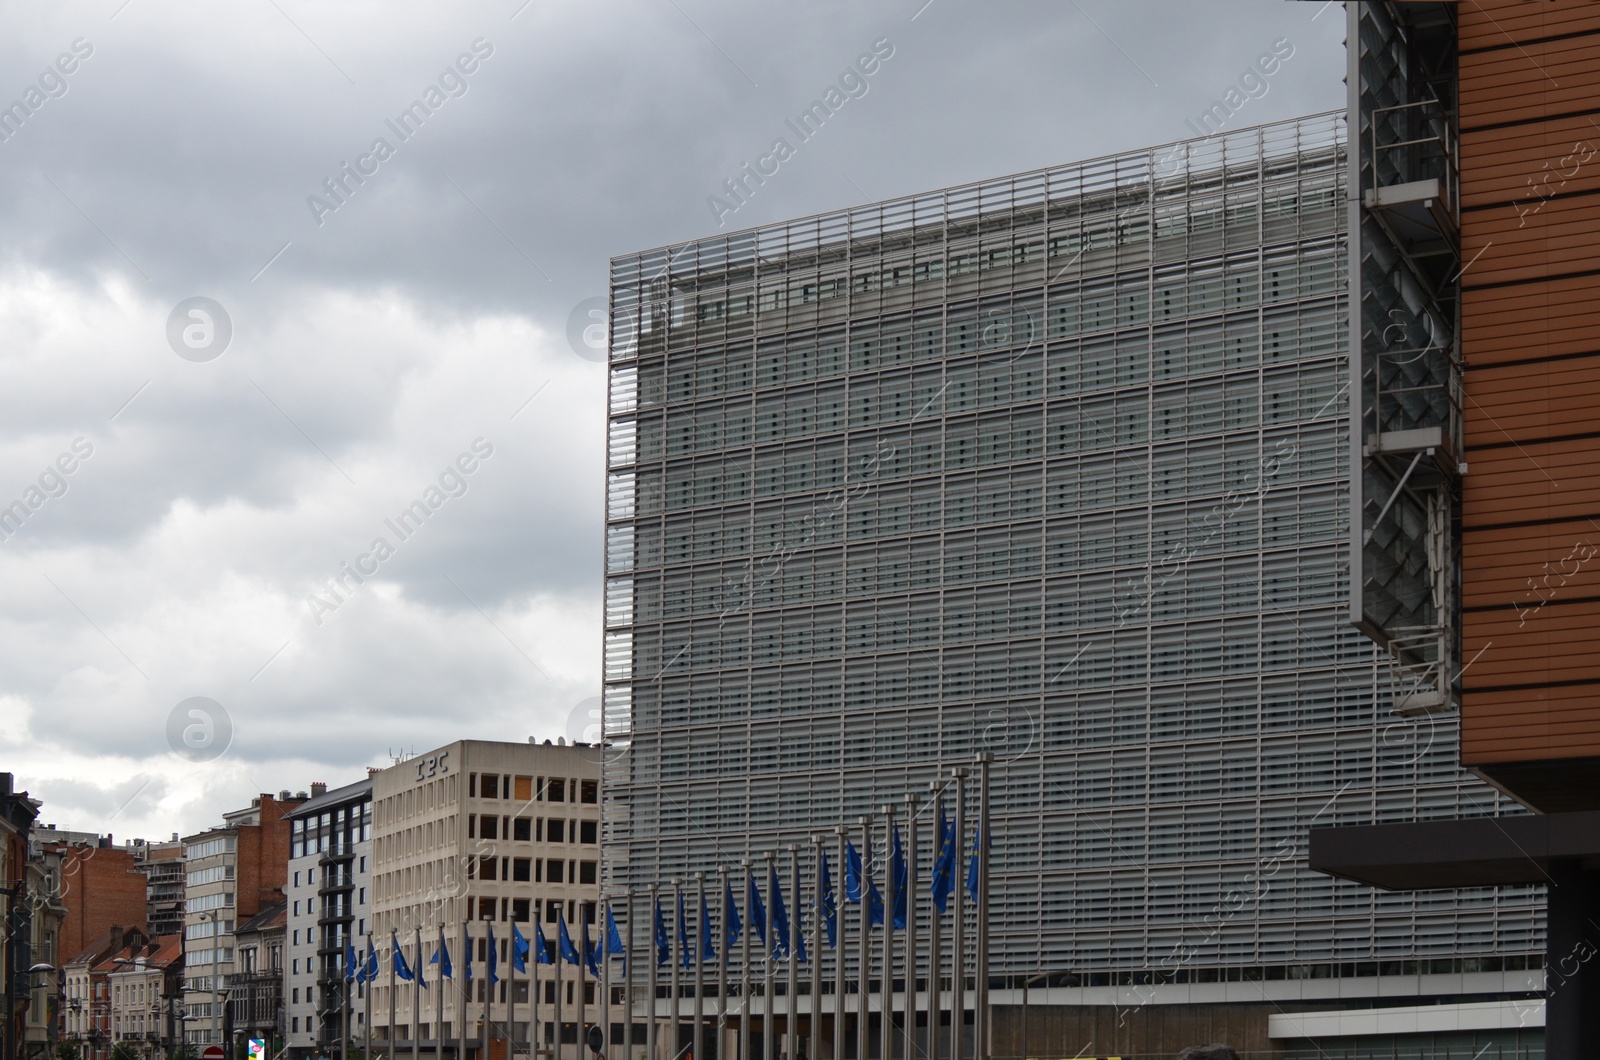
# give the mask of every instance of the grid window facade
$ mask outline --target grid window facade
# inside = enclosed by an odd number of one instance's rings
[[[1180,950],[1190,966],[1253,966],[1532,952],[1542,948],[1542,904],[1528,888],[1463,892],[1461,899],[1382,894],[1308,871],[1305,833],[1312,826],[1515,811],[1456,767],[1454,719],[1400,720],[1388,712],[1387,669],[1366,637],[1346,624],[1348,425],[1344,120],[1325,115],[825,215],[617,259],[613,262],[605,639],[605,885],[639,887],[796,843],[901,798],[980,750],[995,754],[992,971],[1155,969]]]

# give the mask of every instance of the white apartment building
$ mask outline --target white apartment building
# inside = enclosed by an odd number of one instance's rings
[[[326,784],[312,784],[310,799],[289,813],[290,843],[286,888],[287,912],[284,972],[284,1042],[293,1060],[319,1054],[333,1055],[342,1034],[341,1015],[345,991],[344,960],[347,943],[353,942],[358,954],[365,957],[365,938],[370,926],[370,861],[372,814],[372,781],[367,779],[328,791]],[[352,985],[350,1033],[353,1040],[360,1040],[364,1032],[364,986]]]

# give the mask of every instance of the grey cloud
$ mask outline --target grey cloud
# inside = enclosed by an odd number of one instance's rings
[[[1339,9],[1269,0],[1078,4],[1022,1],[1000,6],[953,0],[888,4],[784,7],[625,0],[599,5],[488,3],[373,10],[292,3],[200,11],[155,0],[93,8],[11,8],[0,41],[0,105],[82,35],[96,53],[0,150],[0,287],[14,298],[0,368],[0,499],[8,498],[78,434],[91,438],[96,454],[0,553],[8,603],[0,617],[0,692],[32,704],[36,740],[12,768],[44,774],[59,753],[139,757],[141,777],[171,768],[160,723],[179,698],[207,694],[235,716],[237,761],[270,789],[304,787],[308,768],[351,779],[391,744],[424,747],[464,735],[514,739],[563,734],[571,705],[598,693],[605,369],[565,350],[567,314],[584,299],[604,294],[610,256],[716,231],[706,200],[880,37],[893,41],[894,58],[730,220],[727,230],[1173,139],[1275,39],[1290,37],[1296,57],[1235,119],[1244,126],[1341,105],[1344,63]],[[495,461],[322,627],[308,623],[303,596],[353,555],[476,434],[494,438]],[[478,37],[493,42],[494,55],[319,226],[305,202]],[[219,300],[237,328],[227,353],[203,365],[179,360],[163,334],[168,309],[195,294]],[[95,789],[52,781],[47,796],[91,825],[116,811]],[[152,675],[148,684],[39,577],[46,571]],[[222,807],[166,793],[172,828],[200,827]],[[543,678],[477,610],[479,606],[553,675]],[[257,780],[230,780],[205,797],[247,797]],[[549,379],[552,387],[512,423],[515,405]],[[498,346],[512,327],[526,351]],[[286,637],[293,645],[251,680]]]

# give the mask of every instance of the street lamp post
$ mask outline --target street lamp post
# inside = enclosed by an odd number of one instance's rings
[[[210,1013],[211,1017],[211,1028],[208,1044],[218,1044],[219,1035],[218,988],[218,961],[220,945],[220,935],[218,930],[220,909],[213,909],[208,914],[212,924],[211,941]]]
[[[181,1043],[174,1044],[173,1060],[175,1060],[181,1048],[187,1047],[187,1032],[180,1025],[175,1032],[175,1037],[181,1039]],[[200,1021],[201,1017],[195,1016],[186,1012],[176,1018],[176,1022],[181,1025]]]
[[[1040,973],[1024,980],[1022,994],[1021,1031],[1022,1051],[1024,1060],[1031,1056],[1030,1042],[1029,1009],[1029,992],[1032,985],[1042,979],[1047,979],[1049,973]]]

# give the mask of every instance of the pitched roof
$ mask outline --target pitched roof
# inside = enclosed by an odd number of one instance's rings
[[[130,945],[130,936],[141,939],[145,938],[144,933],[137,928],[112,926],[98,935],[81,951],[64,965],[95,964]]]
[[[183,939],[181,934],[175,934],[160,936],[152,940],[152,945],[155,949],[155,953],[148,958],[148,963],[164,969],[176,963],[181,963],[183,956]]]
[[[372,780],[368,777],[328,791],[299,804],[285,815],[289,819],[302,818],[314,815],[326,809],[357,800],[370,794],[372,787]]]
[[[287,900],[279,900],[265,908],[238,926],[235,931],[235,935],[259,932],[287,926]]]
[[[101,974],[110,974],[136,970],[142,965],[145,969],[155,965],[155,958],[161,954],[167,941],[176,942],[181,954],[181,937],[168,935],[165,940],[147,940],[142,943],[119,948],[106,954],[92,966],[92,971]]]

